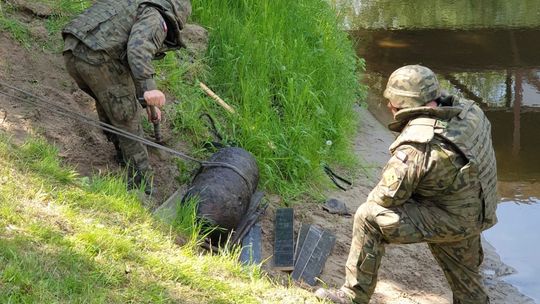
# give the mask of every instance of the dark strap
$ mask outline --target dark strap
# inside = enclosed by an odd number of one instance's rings
[[[346,191],[352,187],[352,182],[349,181],[333,172],[328,165],[324,165],[324,171],[330,178],[335,185],[339,188],[344,191]],[[340,183],[343,183],[347,185],[346,187],[341,185]]]
[[[204,144],[205,148],[210,148],[219,149],[227,147],[238,147],[239,145],[237,142],[225,139],[224,138],[218,130],[215,123],[215,119],[208,113],[204,113],[199,116],[199,118],[207,118],[209,125],[210,132],[212,133],[217,140],[213,141],[207,142]]]
[[[202,118],[206,117],[207,118],[209,123],[210,123],[210,130],[215,137],[220,141],[224,140],[223,139],[223,138],[216,128],[215,121],[211,115],[207,113],[204,113],[200,115],[199,118]]]

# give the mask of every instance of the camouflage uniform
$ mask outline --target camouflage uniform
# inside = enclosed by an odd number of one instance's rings
[[[368,303],[376,285],[378,269],[387,243],[401,244],[427,242],[432,253],[443,270],[452,290],[454,304],[476,304],[489,303],[479,270],[483,255],[479,233],[497,223],[495,212],[498,201],[496,191],[497,178],[495,156],[492,146],[490,124],[480,108],[471,101],[450,96],[449,105],[434,108],[422,106],[425,102],[398,111],[395,116],[396,122],[391,125],[394,131],[402,131],[390,148],[392,156],[383,171],[381,180],[369,195],[366,202],[359,207],[355,215],[351,248],[346,267],[346,280],[341,289],[357,303]],[[391,102],[403,105],[411,105],[408,101],[392,98]],[[344,297],[338,297],[339,303],[345,303]],[[427,100],[438,96],[429,96]],[[392,91],[384,94],[391,95]]]
[[[94,98],[99,119],[131,133],[142,135],[142,128],[139,120],[140,108],[136,96],[157,88],[153,77],[155,73],[151,63],[153,58],[162,58],[164,52],[185,46],[179,34],[192,10],[188,0],[136,0],[132,1],[100,0],[73,20],[63,29],[62,34],[65,41],[64,56],[67,69],[80,88]],[[150,169],[146,147],[138,142],[119,137],[109,133],[107,137],[114,143],[117,150],[125,160],[129,162],[138,173],[147,173]]]

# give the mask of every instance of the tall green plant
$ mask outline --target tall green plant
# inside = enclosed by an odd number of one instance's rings
[[[310,186],[318,184],[322,175],[321,164],[337,162],[350,163],[350,140],[353,134],[356,118],[352,109],[358,93],[357,72],[358,62],[351,43],[341,28],[336,14],[325,0],[300,0],[296,1],[280,0],[193,0],[194,19],[209,30],[210,42],[207,58],[210,72],[206,81],[216,92],[236,109],[237,115],[230,115],[206,98],[206,106],[198,107],[215,115],[218,119],[225,133],[257,157],[263,183],[271,189],[285,194],[296,195],[306,191]],[[183,115],[200,115],[200,112]]]

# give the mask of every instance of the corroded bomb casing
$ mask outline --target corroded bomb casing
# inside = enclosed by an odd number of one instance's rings
[[[190,186],[182,201],[186,201],[189,197],[199,197],[199,203],[197,211],[198,217],[203,219],[211,225],[220,227],[228,230],[235,229],[247,210],[252,196],[257,187],[259,176],[258,166],[255,159],[252,154],[243,149],[235,147],[227,147],[220,150],[211,156],[207,163],[222,163],[234,166],[235,169],[222,165],[204,165],[195,176]]]

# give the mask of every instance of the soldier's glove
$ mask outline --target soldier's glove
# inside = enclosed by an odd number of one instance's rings
[[[155,106],[160,108],[164,106],[165,102],[165,95],[159,90],[148,90],[150,91],[145,91],[143,95],[147,105],[151,106]]]
[[[143,98],[145,97],[138,97],[137,99],[140,104],[142,107],[143,108],[147,108],[147,104],[145,99]]]

